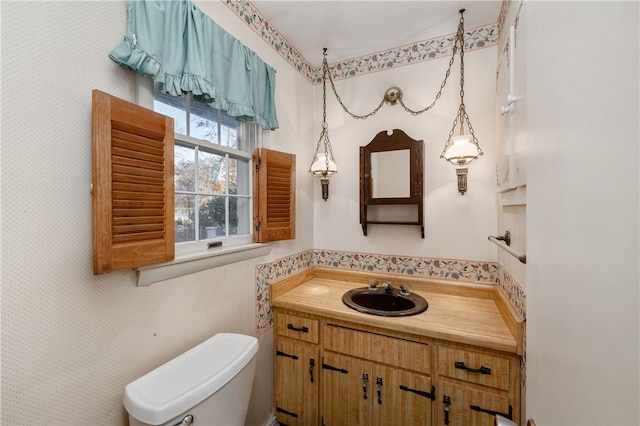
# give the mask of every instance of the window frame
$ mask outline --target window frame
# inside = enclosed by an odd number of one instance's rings
[[[175,242],[177,255],[206,251],[211,243],[217,241],[222,241],[224,246],[232,246],[253,243],[253,238],[252,233],[253,201],[252,184],[253,175],[251,172],[253,166],[251,154],[245,153],[222,146],[218,146],[212,147],[213,143],[199,139],[179,134],[175,134],[175,146],[196,147],[201,148],[206,152],[212,152],[219,155],[224,155],[228,158],[232,158],[240,160],[246,160],[248,169],[246,178],[248,182],[242,186],[247,186],[247,194],[235,196],[228,193],[228,188],[225,194],[219,194],[228,198],[243,198],[247,200],[249,212],[247,217],[242,219],[247,221],[246,227],[249,233],[247,234],[219,236],[211,239],[203,238],[195,241],[185,242]],[[195,192],[185,191],[175,191],[181,193],[199,195],[203,195],[196,190]],[[226,220],[228,223],[228,216]]]
[[[157,264],[137,268],[139,286],[146,285],[195,272],[201,271],[261,256],[267,255],[270,251],[272,245],[263,243],[254,243],[252,230],[253,224],[253,196],[253,164],[252,153],[248,152],[246,157],[249,162],[249,208],[249,229],[250,233],[237,236],[227,236],[223,238],[208,239],[187,243],[175,243],[176,255],[173,260]],[[136,103],[141,106],[153,110],[154,100],[154,82],[150,76],[142,76],[136,75]],[[201,144],[206,141],[180,134],[175,134],[175,144],[179,145],[183,143],[192,144]],[[256,126],[254,149],[262,146],[265,130]],[[220,145],[215,145],[216,151],[227,152],[237,158],[246,158],[240,152]],[[214,246],[217,241],[222,241],[222,246]]]
[[[206,252],[212,242],[221,241],[223,246],[233,246],[250,244],[254,242],[252,229],[253,207],[253,175],[252,171],[253,167],[252,154],[253,149],[261,147],[263,130],[257,127],[253,136],[254,142],[248,151],[238,150],[197,138],[177,133],[174,136],[174,142],[176,146],[198,147],[208,152],[212,152],[238,159],[247,161],[248,165],[246,186],[247,192],[248,209],[247,224],[248,234],[231,235],[209,239],[201,239],[196,241],[175,243],[176,251],[176,256],[192,253]],[[150,76],[136,76],[138,83],[137,103],[144,107],[154,110],[154,82]],[[240,125],[238,129],[238,138],[248,137],[247,126]],[[187,127],[190,124],[187,119]]]

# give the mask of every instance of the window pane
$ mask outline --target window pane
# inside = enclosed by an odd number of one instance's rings
[[[229,194],[237,194],[237,190],[238,164],[238,159],[229,158],[229,180],[228,184],[229,188]]]
[[[187,135],[187,127],[186,98],[185,96],[175,97],[165,93],[159,92],[159,83],[154,83],[154,111],[174,118],[174,132],[177,133]]]
[[[236,235],[251,234],[250,216],[250,198],[231,197],[229,200],[229,235]]]
[[[198,192],[208,194],[226,194],[226,167],[225,156],[206,152],[200,150],[198,158]]]
[[[176,145],[174,147],[174,175],[175,191],[195,192],[195,149]]]
[[[238,130],[239,124],[236,119],[232,118],[223,112],[221,114],[221,128],[220,130],[221,134],[220,141],[220,145],[234,149],[238,149]]]
[[[190,127],[190,136],[218,144],[218,111],[203,103],[192,99],[191,102]]]
[[[178,243],[180,242],[195,241],[195,195],[175,194],[175,213],[174,217],[175,223],[175,242]]]
[[[239,159],[229,159],[229,193],[232,194],[244,195],[248,196],[251,195],[250,179],[251,173],[250,161]]]
[[[244,122],[246,123],[238,123],[237,142],[237,150],[242,151],[246,153],[251,153],[258,142],[261,131],[261,126]]]
[[[226,235],[225,234],[225,224],[226,214],[225,197],[221,196],[200,196],[199,216],[200,222],[199,228],[200,230],[200,239],[208,239]]]

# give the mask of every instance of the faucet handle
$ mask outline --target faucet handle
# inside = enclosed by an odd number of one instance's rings
[[[369,283],[369,290],[377,290],[378,282],[377,280],[370,280]]]

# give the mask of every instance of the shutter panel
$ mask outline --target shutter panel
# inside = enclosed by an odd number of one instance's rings
[[[174,182],[173,178],[174,144],[173,119],[94,89],[92,107],[93,147],[93,249],[94,275],[121,269],[130,268],[174,259]]]
[[[265,242],[290,239],[295,239],[295,155],[262,148],[254,150],[253,160],[256,167],[253,181],[254,187],[254,242]]]

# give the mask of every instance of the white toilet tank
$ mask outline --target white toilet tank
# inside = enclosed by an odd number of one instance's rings
[[[129,414],[130,426],[153,425],[195,425],[244,426],[253,380],[258,342],[255,337],[240,334],[220,333],[125,386],[124,405]]]

